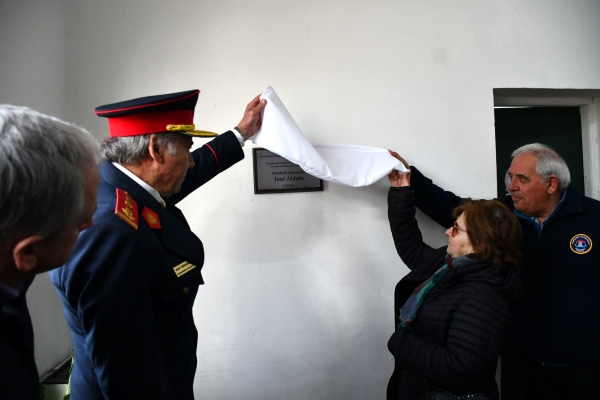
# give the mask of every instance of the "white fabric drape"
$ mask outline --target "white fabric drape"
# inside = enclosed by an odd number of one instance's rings
[[[300,166],[305,172],[321,179],[339,184],[356,187],[369,185],[388,175],[394,169],[404,173],[406,169],[402,163],[390,155],[387,150],[372,147],[344,144],[311,144],[303,134],[273,89],[269,85],[260,96],[268,101],[264,110],[262,126],[255,136],[251,139],[254,144],[273,152]]]

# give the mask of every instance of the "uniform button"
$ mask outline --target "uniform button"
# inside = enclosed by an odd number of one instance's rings
[[[183,293],[186,295],[189,294],[189,290],[190,291],[188,287],[184,287],[183,289]]]

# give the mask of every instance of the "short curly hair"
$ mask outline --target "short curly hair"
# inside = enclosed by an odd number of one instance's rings
[[[467,234],[474,251],[474,255],[477,260],[491,263],[495,268],[502,269],[510,268],[518,270],[521,264],[520,242],[522,233],[520,224],[516,216],[503,204],[496,200],[473,200],[466,197],[458,207],[453,210],[453,216],[457,218],[464,213]]]

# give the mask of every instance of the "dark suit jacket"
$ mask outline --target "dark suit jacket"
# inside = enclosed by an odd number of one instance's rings
[[[29,279],[25,284],[18,297],[14,299],[0,299],[0,399],[7,400],[39,400],[39,379],[34,357],[34,340],[32,324],[26,301],[26,292],[34,279]]]
[[[240,144],[232,132],[227,132],[193,152],[195,167],[188,172],[180,192],[168,199],[165,209],[144,189],[108,162],[103,162],[99,167],[101,176],[97,209],[94,216],[95,225],[81,233],[73,254],[67,265],[52,272],[51,278],[58,291],[74,340],[75,361],[71,379],[71,400],[120,399],[193,399],[193,383],[196,366],[197,331],[193,322],[192,308],[199,285],[204,283],[200,271],[204,261],[204,250],[201,242],[190,229],[182,213],[173,205],[194,190],[244,157]],[[116,189],[123,189],[137,203],[139,218],[137,231],[115,214]],[[153,229],[141,215],[145,207],[157,214],[161,229]],[[173,268],[186,262],[196,267],[178,277]]]

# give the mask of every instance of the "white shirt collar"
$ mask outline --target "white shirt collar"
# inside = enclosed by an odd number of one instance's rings
[[[113,162],[111,163],[122,172],[143,188],[162,205],[165,206],[164,200],[161,196],[158,191],[142,180],[130,171],[124,167],[120,164]]]

